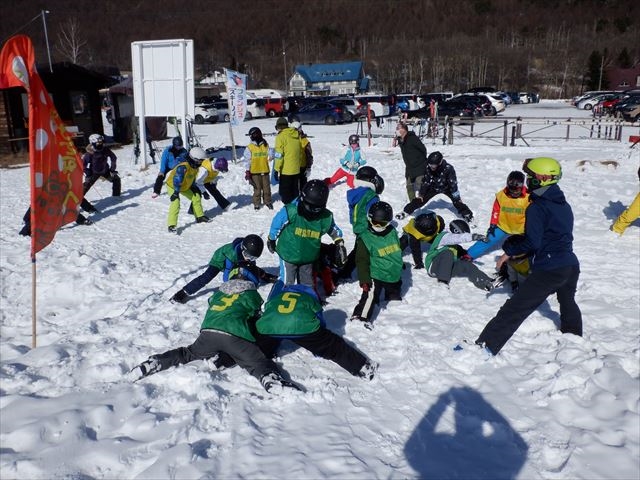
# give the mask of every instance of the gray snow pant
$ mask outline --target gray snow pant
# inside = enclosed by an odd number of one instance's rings
[[[453,252],[449,249],[445,249],[434,258],[428,270],[429,276],[434,277],[443,282],[449,283],[452,277],[465,277],[478,288],[484,290],[493,281],[490,277],[479,269],[476,265],[469,261],[457,260]]]
[[[181,347],[150,357],[157,359],[161,366],[160,370],[164,370],[181,364],[185,364],[195,360],[205,360],[213,357],[220,352],[224,352],[234,359],[237,364],[259,380],[266,374],[279,371],[274,362],[266,357],[257,345],[249,341],[224,332],[213,330],[201,330],[200,334],[193,344],[187,347]]]

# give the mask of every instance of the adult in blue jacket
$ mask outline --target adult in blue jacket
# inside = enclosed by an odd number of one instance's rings
[[[531,274],[518,290],[500,309],[494,318],[485,327],[475,343],[488,348],[493,355],[498,353],[523,322],[549,295],[556,293],[560,308],[561,332],[582,336],[582,320],[581,311],[575,301],[575,294],[580,271],[579,262],[572,249],[574,216],[571,208],[557,184],[562,175],[561,168],[556,159],[545,157],[539,157],[525,160],[523,170],[527,175],[527,187],[530,192],[531,203],[526,212],[525,231],[524,235],[516,235],[509,238],[503,245],[504,252],[511,258],[532,254],[531,267]]]

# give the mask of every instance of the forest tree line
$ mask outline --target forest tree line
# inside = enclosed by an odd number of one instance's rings
[[[196,79],[224,67],[248,73],[250,88],[282,88],[297,64],[361,60],[366,74],[371,76],[377,89],[383,92],[463,91],[474,86],[493,86],[503,90],[537,91],[547,98],[567,98],[584,90],[607,86],[607,80],[599,75],[611,66],[629,68],[640,62],[640,2],[633,0],[285,0],[105,0],[99,2],[81,0],[30,1],[6,0],[0,4],[0,36],[3,42],[18,32],[32,37],[39,63],[47,63],[47,52],[43,24],[47,28],[49,51],[53,62],[67,61],[89,68],[113,66],[123,71],[131,71],[131,41],[183,38],[194,39]]]

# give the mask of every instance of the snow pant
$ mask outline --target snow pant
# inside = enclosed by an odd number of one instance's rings
[[[156,195],[160,195],[164,181],[165,177],[164,178],[164,174],[160,173],[156,178],[155,183],[154,181],[153,193]]]
[[[405,177],[406,181],[406,190],[410,202],[416,197],[416,192],[418,192],[423,182],[425,175],[421,175],[414,177]]]
[[[628,226],[634,221],[640,217],[640,192],[639,192],[629,207],[618,217],[614,223],[611,228],[615,233],[622,235]]]
[[[222,210],[223,210],[231,204],[217,188],[216,182],[210,182],[204,184],[205,189],[209,192],[214,199]]]
[[[285,285],[297,284],[305,285],[314,288],[313,269],[313,263],[298,265],[290,263],[281,259],[280,262],[280,278]]]
[[[409,246],[414,262],[415,268],[424,268],[424,265],[422,257],[422,252],[421,243],[418,239],[411,235],[404,232],[399,239],[401,251],[403,251]]]
[[[354,174],[347,171],[342,168],[338,168],[334,173],[328,180],[325,180],[325,183],[329,186],[334,184],[343,178],[346,178],[346,181],[349,188],[354,188],[354,184],[355,176]]]
[[[487,235],[487,242],[477,241],[468,249],[467,253],[472,259],[476,259],[484,254],[501,246],[504,241],[509,235],[500,228],[496,227],[493,235]]]
[[[121,180],[117,173],[109,172],[103,174],[93,174],[86,177],[83,186],[83,191],[85,195],[89,190],[95,183],[101,177],[112,183],[112,196],[120,196],[121,192]]]
[[[31,208],[29,207],[23,217],[24,224],[22,228],[19,232],[19,235],[27,236],[31,236],[31,220],[30,216],[31,212]],[[78,213],[76,219],[76,223],[81,225],[87,223],[87,218],[80,213]]]
[[[190,190],[178,192],[191,201],[195,217],[198,218],[204,215],[201,199],[202,199],[201,195],[195,194]],[[170,202],[167,224],[169,226],[176,226],[180,209],[180,198]],[[172,196],[175,190],[171,187],[167,186],[169,196]]]
[[[308,170],[310,174],[310,168],[308,167],[301,167],[301,169],[299,175],[299,191],[301,192],[304,186],[306,185],[308,177],[307,178],[307,174]]]
[[[289,175],[279,174],[279,192],[281,199],[281,201],[285,204],[291,203],[294,200],[299,196],[299,174]]]
[[[480,270],[473,262],[458,260],[453,252],[449,249],[445,249],[438,254],[432,261],[428,269],[429,276],[437,278],[441,282],[449,283],[452,277],[465,277],[474,284],[477,288],[484,290],[492,283],[492,278]]]
[[[358,316],[363,318],[367,321],[370,321],[372,316],[375,305],[378,305],[383,291],[384,292],[386,301],[401,300],[401,280],[397,282],[389,282],[373,279],[368,289],[363,289],[361,297],[353,312],[352,316]]]
[[[527,317],[552,293],[556,293],[560,308],[561,332],[582,336],[582,319],[581,312],[575,301],[575,296],[580,270],[578,264],[547,271],[534,271],[528,276],[527,281],[522,284],[512,297],[508,299],[495,316],[485,327],[476,342],[485,344],[494,355],[498,353]]]
[[[324,327],[320,327],[319,329],[312,333],[300,337],[286,338],[304,348],[317,356],[334,362],[353,375],[357,375],[367,360],[364,355],[348,343],[341,337]]]
[[[268,205],[272,204],[270,178],[269,173],[264,173],[262,174],[252,174],[253,195],[252,200],[254,207],[259,208],[261,204]]]
[[[408,214],[412,214],[416,210],[427,204],[432,198],[438,194],[445,194],[451,201],[461,217],[468,216],[472,216],[472,213],[468,206],[458,199],[457,200],[453,198],[449,190],[442,191],[438,191],[433,188],[429,188],[425,190],[420,190],[420,196],[413,199],[404,207],[403,211]]]
[[[158,355],[154,355],[149,358],[154,358],[160,363],[160,370],[164,370],[177,365],[188,363],[195,360],[205,360],[213,357],[220,353],[224,353],[233,359],[237,364],[259,380],[265,375],[272,372],[278,372],[278,368],[273,361],[267,358],[257,345],[249,341],[224,332],[213,330],[201,330],[200,334],[192,345],[171,350]]]

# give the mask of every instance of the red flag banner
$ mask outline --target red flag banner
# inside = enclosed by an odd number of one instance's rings
[[[82,162],[73,142],[58,114],[53,102],[36,70],[35,55],[30,37],[18,35],[7,40],[0,53],[0,88],[21,87],[25,88],[28,94],[29,114],[29,143],[31,194],[31,256],[35,259],[35,254],[51,243],[57,231],[62,225],[75,221],[78,211],[78,207],[83,198],[82,181],[83,177]]]

